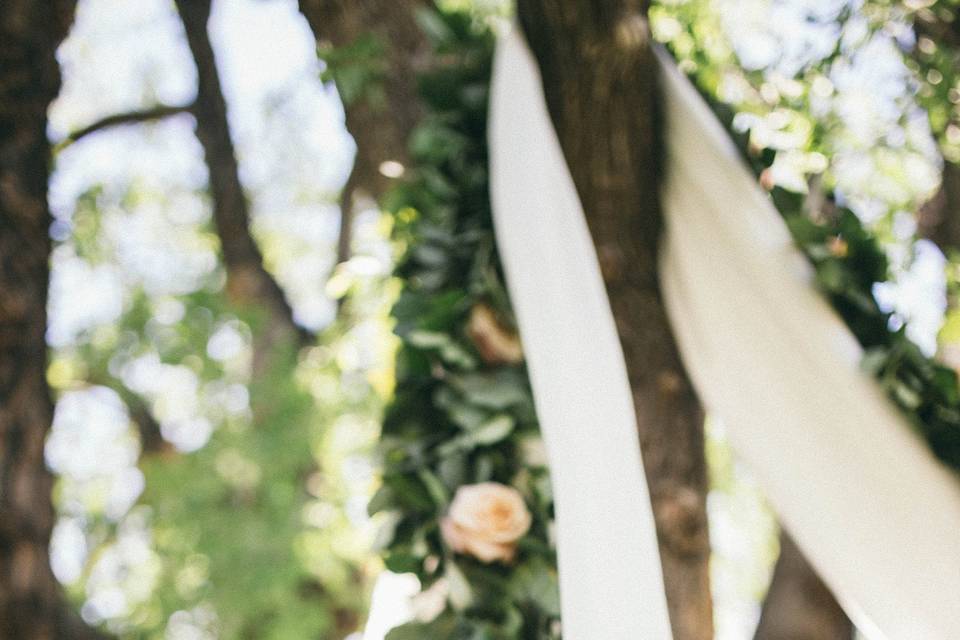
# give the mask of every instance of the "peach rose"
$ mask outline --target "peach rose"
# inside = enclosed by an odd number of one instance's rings
[[[447,514],[440,522],[442,538],[453,551],[471,555],[483,562],[490,563],[495,561],[510,562],[515,557],[517,540],[524,536],[531,526],[532,517],[520,493],[514,488],[496,482],[486,482],[477,484],[461,486],[456,493]]]
[[[476,347],[482,359],[488,364],[517,364],[523,361],[523,350],[518,336],[503,325],[498,319],[494,310],[484,304],[478,304],[472,307],[466,330],[467,334]]]

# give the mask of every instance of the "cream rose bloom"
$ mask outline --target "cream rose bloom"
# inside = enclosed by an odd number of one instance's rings
[[[453,551],[471,555],[483,562],[490,563],[495,561],[510,562],[516,554],[516,542],[527,533],[531,525],[532,517],[520,493],[514,488],[496,482],[486,482],[477,484],[461,486],[456,493],[447,514],[440,522],[441,533],[446,543]]]

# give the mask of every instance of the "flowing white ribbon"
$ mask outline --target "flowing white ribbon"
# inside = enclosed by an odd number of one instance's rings
[[[703,100],[666,54],[660,56],[667,115],[668,180],[663,194],[668,230],[661,269],[664,292],[685,364],[705,404],[724,421],[731,444],[760,482],[776,511],[864,635],[892,640],[946,640],[960,637],[960,482],[938,463],[907,422],[859,366],[862,353],[858,343],[812,285],[812,268],[794,245],[780,215],[742,163],[728,136]]]
[[[671,636],[654,523],[639,450],[635,415],[621,347],[584,215],[545,105],[536,65],[520,36],[513,32],[501,36],[495,56],[490,117],[491,191],[498,245],[522,337],[539,419],[549,458],[555,504],[563,631],[565,640],[668,640]]]
[[[793,245],[782,219],[741,163],[724,130],[689,83],[663,55],[663,87],[667,104],[669,167],[663,199],[668,229],[662,265],[664,291],[684,360],[705,404],[724,420],[732,445],[758,478],[780,516],[859,626],[869,637],[893,640],[946,640],[960,636],[960,486],[953,475],[941,467],[875,385],[857,368],[861,349],[812,286],[809,266]],[[671,638],[654,527],[637,441],[635,418],[623,357],[584,215],[546,109],[536,65],[519,33],[503,34],[495,58],[490,130],[492,197],[498,244],[525,346],[537,409],[550,459],[555,494],[563,624],[567,640]]]

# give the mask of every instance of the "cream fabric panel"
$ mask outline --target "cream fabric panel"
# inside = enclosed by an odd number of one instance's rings
[[[671,637],[654,524],[638,443],[631,394],[619,340],[584,215],[546,109],[536,66],[522,39],[513,31],[500,37],[495,58],[490,121],[491,185],[497,240],[524,344],[538,414],[550,461],[556,512],[564,640],[665,640]]]
[[[660,56],[668,117],[668,179],[663,196],[668,228],[661,273],[670,315],[688,371],[706,405],[724,421],[731,444],[758,479],[781,518],[866,637],[894,640],[945,640],[960,637],[960,485],[957,478],[940,465],[873,381],[859,370],[860,346],[812,285],[812,269],[793,244],[781,217],[741,162],[725,131],[696,91],[665,54]]]

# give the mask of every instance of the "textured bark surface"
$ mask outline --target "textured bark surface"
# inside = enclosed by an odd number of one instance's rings
[[[918,234],[932,241],[945,253],[954,250],[960,250],[960,166],[945,160],[941,176],[942,180],[940,188],[932,198],[920,209],[918,217]]]
[[[392,161],[407,166],[407,141],[409,134],[419,121],[421,108],[417,93],[416,72],[429,61],[430,47],[415,20],[415,10],[429,4],[424,0],[299,0],[299,6],[321,48],[349,46],[360,38],[373,35],[382,47],[383,59],[381,82],[383,101],[372,100],[365,96],[345,105],[346,125],[358,147],[352,171],[341,196],[342,219],[337,258],[339,263],[349,257],[354,199],[365,196],[377,200],[388,190],[392,179],[379,170],[383,162]]]
[[[311,338],[294,323],[292,309],[279,285],[263,266],[263,257],[251,234],[249,205],[239,175],[239,169],[229,127],[226,104],[213,51],[207,29],[212,0],[175,0],[198,73],[197,99],[191,108],[196,120],[196,135],[203,148],[208,171],[214,221],[221,243],[221,249],[227,273],[227,288],[230,299],[242,305],[257,305],[268,312],[267,320],[256,334],[254,348],[254,373],[260,371],[263,358],[271,346],[286,336],[298,336],[303,343]]]
[[[663,162],[661,110],[655,64],[649,44],[644,2],[625,0],[518,0],[518,14],[541,69],[548,106],[587,217],[622,344],[632,388],[645,467],[652,498],[671,620],[676,640],[703,640],[713,637],[712,612],[708,573],[709,545],[705,504],[707,485],[703,437],[703,414],[676,349],[658,282],[657,259],[662,224],[658,190]]]
[[[73,17],[74,3],[69,0],[48,1],[14,0],[4,3],[0,12],[0,639],[45,640],[56,638],[94,638],[98,635],[82,625],[64,600],[49,565],[48,547],[55,514],[51,499],[52,479],[44,463],[44,442],[52,421],[53,407],[46,380],[47,348],[45,338],[50,248],[50,216],[47,204],[47,185],[51,149],[46,137],[47,108],[59,90],[60,78],[54,51],[66,34]]]
[[[933,197],[918,211],[918,234],[932,241],[940,247],[945,253],[950,250],[960,250],[960,165],[944,160],[941,187]],[[921,9],[915,13],[913,26],[917,40],[928,39],[935,43],[941,53],[946,52],[956,61],[960,61],[960,20],[943,20],[944,16],[928,9]],[[915,47],[912,54],[922,73],[926,66],[923,54]],[[960,125],[957,119],[957,110],[951,106],[951,122],[955,125]]]
[[[193,104],[175,106],[161,105],[145,109],[109,115],[98,120],[80,129],[69,134],[65,140],[57,145],[59,150],[89,135],[117,126],[155,121],[182,113],[192,112]]]
[[[782,532],[780,538],[781,551],[764,605],[754,640],[853,640],[856,630],[827,587],[809,565],[799,549],[786,532]]]

